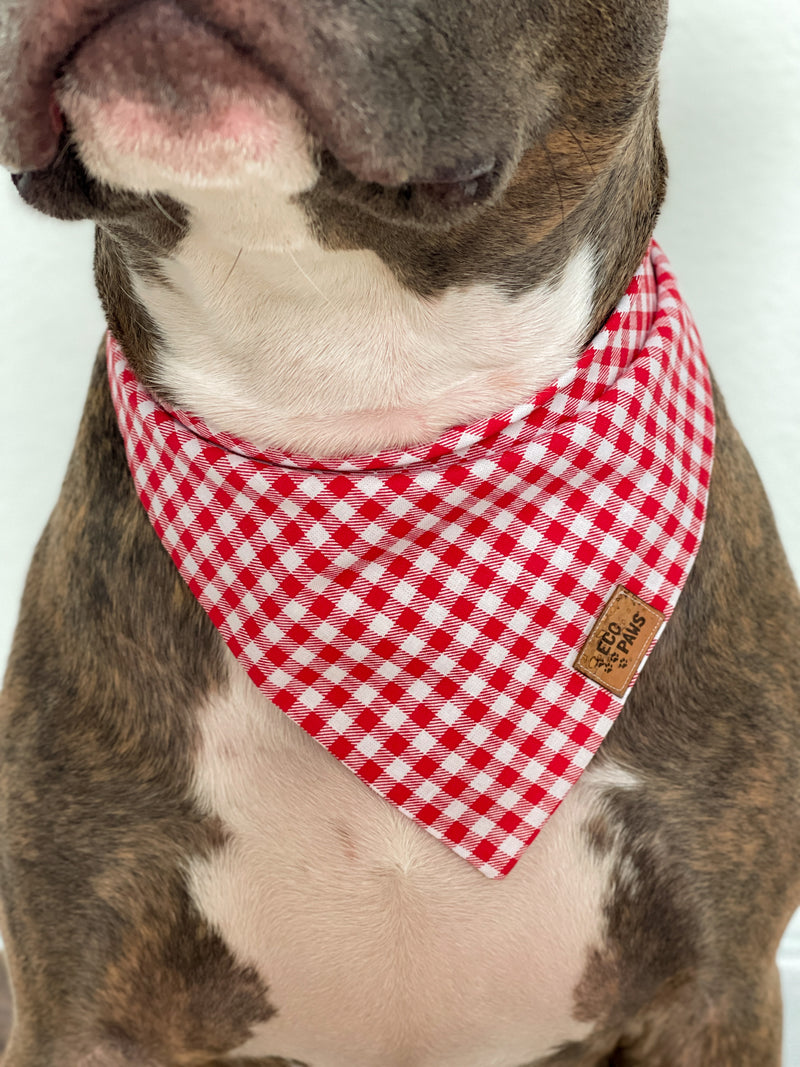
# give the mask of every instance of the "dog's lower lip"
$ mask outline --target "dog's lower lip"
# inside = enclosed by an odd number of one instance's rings
[[[270,71],[212,23],[190,17],[175,0],[144,0],[115,14],[88,34],[62,64],[54,87],[72,137],[90,174],[115,184],[134,174],[138,192],[163,180],[181,184],[224,183],[261,168],[293,188],[304,188],[314,175],[305,115],[279,73]]]
[[[445,207],[457,207],[480,202],[492,194],[497,174],[497,166],[494,160],[489,166],[483,166],[479,169],[471,171],[466,177],[452,177],[447,180],[425,181],[410,183],[430,201],[435,201]]]
[[[33,183],[36,171],[24,171],[14,173],[10,176],[18,192],[24,201],[27,199],[27,195]]]
[[[493,171],[497,161],[493,158],[485,158],[477,161],[466,161],[459,165],[435,170],[430,177],[419,179],[420,183],[432,185],[457,185],[478,181]]]

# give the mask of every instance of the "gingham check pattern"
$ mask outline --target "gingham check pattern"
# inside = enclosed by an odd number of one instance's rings
[[[713,451],[713,413],[709,377],[699,338],[662,251],[654,244],[619,306],[574,368],[526,404],[471,426],[451,429],[430,446],[325,461],[255,448],[226,434],[214,434],[196,417],[163,407],[138,383],[114,339],[108,342],[109,381],[136,488],[156,531],[191,589],[256,687],[370,786],[491,878],[506,875],[589,763],[624,703],[572,669],[580,648],[616,586],[622,584],[669,617],[701,543]]]

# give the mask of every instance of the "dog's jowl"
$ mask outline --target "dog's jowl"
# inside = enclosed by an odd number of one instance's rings
[[[651,240],[667,176],[657,125],[657,71],[667,0],[372,0],[1,0],[0,5],[0,157],[27,203],[58,218],[96,221],[96,281],[109,320],[63,490],[34,555],[1,701],[0,889],[15,1016],[3,1067],[602,1067],[774,1067],[780,1062],[781,1008],[775,949],[800,893],[800,606],[759,481],[714,388],[700,340],[663,251]]]

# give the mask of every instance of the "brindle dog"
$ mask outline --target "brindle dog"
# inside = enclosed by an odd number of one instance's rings
[[[34,556],[2,697],[0,824],[3,923],[16,1015],[3,1067],[277,1067],[300,1061],[314,1067],[766,1067],[780,1063],[781,1006],[775,949],[800,893],[800,604],[756,473],[717,395],[718,438],[705,541],[673,617],[597,758],[507,880],[492,884],[374,795],[256,694],[185,586],[147,521],[128,472],[100,357],[62,493]],[[0,154],[27,202],[56,217],[96,220],[96,279],[110,325],[139,376],[155,393],[257,442],[329,453],[432,439],[444,428],[522,401],[577,357],[620,298],[648,245],[664,193],[666,166],[657,127],[657,71],[667,0],[139,0],[3,0],[0,4]]]

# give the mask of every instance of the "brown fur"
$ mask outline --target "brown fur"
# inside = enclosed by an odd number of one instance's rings
[[[657,127],[657,91],[654,83],[632,114],[616,112],[613,100],[580,100],[581,111],[565,116],[546,138],[526,151],[504,195],[493,206],[442,231],[423,230],[410,236],[382,203],[402,197],[402,191],[366,189],[339,171],[327,174],[303,200],[320,240],[332,249],[369,248],[377,254],[404,285],[423,296],[434,296],[452,288],[488,281],[517,296],[558,277],[576,248],[586,240],[603,245],[603,261],[587,343],[613,309],[639,263],[650,240],[665,193],[667,167]]]
[[[540,1066],[595,1067],[604,1048],[619,1050],[611,1062],[629,1067],[758,1067],[779,1061],[781,1012],[775,957],[780,935],[800,894],[800,751],[796,742],[800,717],[800,601],[758,476],[717,392],[717,445],[706,531],[698,558],[671,621],[596,759],[621,764],[647,783],[642,789],[617,791],[604,822],[586,828],[594,847],[602,853],[621,842],[624,861],[605,906],[608,938],[593,953],[576,994],[576,1017],[601,1024],[589,1045],[566,1048]],[[764,670],[764,649],[770,649],[770,669]]]
[[[269,1018],[272,1010],[258,976],[237,966],[218,937],[195,914],[183,883],[182,863],[222,844],[221,829],[192,808],[188,787],[196,736],[190,710],[223,676],[217,632],[182,582],[148,522],[130,479],[109,395],[103,357],[99,355],[73,457],[58,504],[35,553],[1,700],[5,768],[0,780],[1,886],[6,908],[5,930],[19,1022],[9,1053],[10,1062],[66,1064],[77,1047],[103,1043],[140,1049],[161,1063],[190,1063],[242,1043],[253,1022]]]

